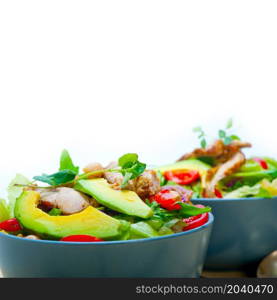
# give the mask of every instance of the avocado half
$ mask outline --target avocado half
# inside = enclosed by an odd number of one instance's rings
[[[40,197],[40,193],[33,191],[24,191],[17,200],[15,206],[15,216],[25,229],[38,234],[42,236],[57,239],[70,235],[75,235],[82,234],[91,235],[99,238],[106,239],[114,238],[121,235],[121,225],[120,221],[113,218],[91,206],[78,213],[66,216],[51,216],[37,207]]]
[[[179,161],[172,164],[167,164],[169,165],[161,166],[154,169],[157,171],[161,171],[159,172],[163,173],[167,171],[184,170],[195,170],[202,174],[206,173],[211,167],[211,166],[199,160],[195,159],[189,159],[187,160]]]
[[[151,208],[142,201],[142,200],[135,192],[127,190],[116,190],[112,188],[108,182],[105,179],[101,178],[99,179],[95,179],[79,180],[73,188],[92,196],[101,204],[115,211],[123,213],[131,216],[135,216],[143,218],[148,218],[152,216],[153,212]]]

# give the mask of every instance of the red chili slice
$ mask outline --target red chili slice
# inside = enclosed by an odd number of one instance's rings
[[[208,213],[204,213],[199,215],[183,219],[183,223],[184,222],[188,225],[184,227],[183,231],[186,231],[191,229],[196,228],[200,226],[205,224],[208,221],[209,217]],[[202,205],[194,205],[201,208],[205,207]]]
[[[87,235],[72,235],[64,237],[60,240],[62,241],[71,242],[98,242],[103,241],[103,240],[93,236]]]
[[[12,218],[12,219],[7,220],[0,223],[0,229],[10,232],[14,232],[22,230],[22,228],[20,224],[16,218]]]
[[[185,171],[183,170],[175,170],[173,171],[166,171],[164,174],[165,179],[169,181],[172,181],[178,184],[183,185],[187,185],[192,183],[196,181],[200,178],[200,175],[198,171],[194,170]]]
[[[161,207],[166,209],[169,210],[177,210],[181,209],[181,206],[175,202],[180,202],[181,200],[181,196],[175,191],[173,191],[168,189],[164,189],[155,195],[150,197],[150,201],[155,201],[160,204]]]
[[[260,164],[260,166],[264,169],[268,169],[269,168],[267,162],[263,159],[256,157],[252,159],[254,160],[254,161]]]

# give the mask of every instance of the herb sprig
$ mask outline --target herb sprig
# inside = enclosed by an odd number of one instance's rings
[[[127,186],[129,180],[136,178],[144,172],[146,168],[146,164],[142,163],[138,161],[138,155],[134,153],[127,153],[119,158],[118,163],[121,168],[119,171],[124,176],[123,181],[121,185],[121,189]]]
[[[221,139],[225,145],[229,145],[232,141],[236,140],[240,140],[240,138],[236,135],[230,133],[230,131],[233,126],[233,120],[231,119],[229,119],[224,129],[220,129],[218,132],[218,136],[220,140]],[[206,134],[202,128],[203,127],[195,127],[192,131],[198,134],[198,138],[200,142],[201,148],[205,149],[207,146]]]
[[[219,138],[223,141],[225,145],[229,145],[233,140],[240,140],[240,138],[236,135],[230,134],[230,129],[232,128],[233,124],[233,120],[231,119],[229,119],[226,125],[225,130],[220,129],[218,132],[218,134]]]
[[[56,186],[64,184],[72,181],[75,179],[79,172],[79,167],[74,165],[69,153],[67,150],[63,150],[60,157],[60,166],[59,171],[53,174],[47,175],[49,174],[43,174],[39,176],[34,176],[33,179],[37,181],[43,182],[48,184],[51,186]]]
[[[67,150],[63,150],[60,159],[60,166],[59,171],[53,174],[43,174],[39,176],[34,176],[33,178],[34,180],[46,183],[50,185],[50,187],[55,187],[70,183],[74,184],[75,180],[86,179],[92,175],[101,174],[104,172],[115,172],[120,173],[124,176],[122,181],[121,188],[125,188],[130,180],[134,179],[141,175],[146,169],[146,164],[139,162],[137,153],[129,153],[125,154],[118,159],[119,168],[113,169],[106,169],[94,171],[78,175],[79,173],[79,167],[74,165],[72,160]]]
[[[193,130],[193,132],[198,133],[198,139],[200,140],[200,144],[203,149],[205,149],[207,145],[206,136],[206,135],[202,128],[200,127],[195,127]]]

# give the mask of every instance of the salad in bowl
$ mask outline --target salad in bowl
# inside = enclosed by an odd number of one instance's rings
[[[201,147],[183,155],[174,163],[156,168],[162,184],[181,187],[192,193],[192,202],[211,207],[215,218],[205,264],[205,268],[211,270],[235,270],[239,269],[250,270],[255,270],[260,261],[271,252],[277,249],[277,243],[275,237],[277,233],[276,213],[277,209],[277,162],[274,158],[264,157],[246,157],[243,150],[251,147],[251,143],[242,141],[235,135],[230,132],[232,122],[228,122],[226,129],[218,131],[218,138],[209,146],[206,140],[206,135],[200,127],[196,128],[200,141]]]
[[[68,242],[90,242],[119,241],[150,238],[174,234],[189,230],[203,225],[208,221],[210,208],[202,205],[194,205],[190,200],[194,193],[180,186],[161,184],[157,171],[146,168],[146,164],[139,162],[137,153],[129,153],[122,156],[116,161],[104,167],[99,163],[91,163],[83,168],[83,172],[73,163],[68,151],[64,150],[61,155],[59,169],[55,174],[34,176],[32,181],[18,174],[8,187],[8,204],[2,199],[0,203],[0,232],[10,234],[22,238],[41,240],[50,240]]]
[[[243,148],[250,148],[252,145],[248,142],[241,141],[238,136],[228,134],[229,125],[225,130],[219,130],[219,137],[208,147],[203,130],[200,128],[196,128],[201,142],[201,147],[183,155],[174,163],[156,168],[159,173],[162,184],[169,185],[171,184],[181,186],[193,192],[193,198],[222,198],[226,199],[245,198],[269,198],[277,196],[277,160],[269,157],[251,157],[247,158],[243,152]]]

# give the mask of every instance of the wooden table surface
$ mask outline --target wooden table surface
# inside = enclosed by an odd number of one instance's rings
[[[233,271],[219,272],[203,271],[201,277],[206,278],[241,278],[250,277],[248,274],[241,271]],[[0,278],[4,277],[3,276],[0,269]]]

